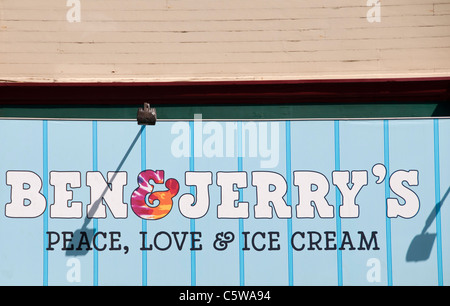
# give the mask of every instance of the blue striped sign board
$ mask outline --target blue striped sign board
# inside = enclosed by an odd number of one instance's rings
[[[446,285],[450,283],[450,271],[445,259],[450,257],[450,209],[445,202],[450,189],[450,145],[450,120],[445,118],[349,120],[331,120],[209,121],[197,116],[192,120],[160,121],[154,126],[140,126],[135,121],[6,119],[0,120],[0,202],[4,208],[0,216],[0,285],[180,285],[184,286],[221,285],[244,286],[258,285],[279,286],[315,285]]]

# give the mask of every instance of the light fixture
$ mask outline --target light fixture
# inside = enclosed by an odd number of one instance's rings
[[[151,108],[149,103],[144,103],[144,107],[143,108],[139,108],[137,114],[137,121],[139,125],[155,125],[157,118],[156,110],[155,108]]]

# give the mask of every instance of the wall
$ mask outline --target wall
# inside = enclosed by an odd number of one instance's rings
[[[115,81],[151,82],[171,81],[260,80],[435,77],[450,76],[450,2],[446,0],[395,0],[380,3],[373,0],[325,0],[311,1],[289,0],[129,0],[41,0],[0,0],[0,81],[80,82]]]

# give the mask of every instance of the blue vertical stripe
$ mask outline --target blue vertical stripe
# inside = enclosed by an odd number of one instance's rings
[[[287,192],[287,204],[292,208],[291,179],[291,132],[290,121],[285,121],[286,153],[286,168]],[[291,244],[292,230],[292,217],[287,219],[287,223],[288,255],[288,282],[289,286],[293,286],[293,249]]]
[[[93,121],[92,124],[92,142],[93,154],[92,158],[93,164],[93,171],[98,171],[98,149],[97,128],[97,121]],[[98,286],[98,252],[94,247],[93,254],[93,284],[94,286]],[[98,219],[94,218],[93,222],[93,226],[94,234],[98,232]]]
[[[390,175],[389,160],[389,120],[384,120],[383,124],[384,142],[384,164],[386,169],[385,186],[385,203],[386,205],[387,200],[390,196],[390,192],[389,179]],[[392,263],[392,257],[391,234],[391,220],[387,216],[387,212],[386,210],[386,243],[387,268],[388,286],[393,286]],[[387,210],[387,206],[385,205],[386,209]]]
[[[192,250],[191,253],[191,286],[196,286],[196,255],[195,250]],[[190,230],[191,232],[195,232],[195,219],[191,219],[190,222]],[[191,193],[194,194],[195,190],[194,192],[192,189],[196,187],[191,187]],[[192,237],[191,235],[191,239],[193,239]],[[192,242],[191,240],[191,244],[192,246]]]
[[[240,286],[245,286],[245,279],[244,258],[244,239],[243,235],[244,229],[244,220],[239,218],[239,270]],[[243,146],[242,141],[242,122],[238,120],[237,127],[238,143],[237,148],[238,146],[238,171],[243,171],[243,154],[242,150]],[[243,202],[243,190],[239,188],[239,202]]]
[[[141,128],[141,171],[147,170],[146,169],[146,127],[144,124]],[[147,250],[142,250],[142,286],[147,286]],[[142,219],[142,232],[147,232],[147,221],[146,219]],[[145,245],[147,245],[146,240],[147,236],[145,236],[144,246]]]
[[[335,171],[340,171],[340,139],[339,122],[337,119],[334,123],[334,136],[335,158]],[[335,188],[336,194],[336,221],[337,245],[340,246],[341,244],[341,220],[339,210],[341,203],[341,198],[340,193],[338,187]],[[338,286],[343,286],[342,256],[342,252],[338,247],[337,252]]]
[[[441,204],[440,185],[440,180],[439,141],[439,123],[438,119],[434,119],[433,123],[434,137],[434,162],[435,184],[435,205],[436,217],[436,229],[437,237],[436,235],[437,249],[437,257],[438,279],[438,285],[441,286],[443,285],[442,246],[441,225],[441,219],[440,208]]]
[[[43,119],[43,195],[48,203],[48,121]],[[43,241],[44,245],[43,250],[44,250],[43,259],[43,285],[48,287],[48,250],[47,252],[48,238],[47,234],[48,228],[48,205],[44,212],[43,217],[43,234],[44,238]]]
[[[189,171],[194,171],[195,169],[194,158],[194,125],[194,121],[190,121],[190,154],[189,167]],[[196,286],[196,255],[195,250],[191,250],[191,286]],[[195,219],[191,219],[190,222],[190,231],[193,232],[195,231]],[[195,187],[191,185],[190,190],[191,194],[195,196]],[[192,240],[192,235],[191,238]]]

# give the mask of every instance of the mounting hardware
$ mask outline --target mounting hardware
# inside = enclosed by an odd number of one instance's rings
[[[144,107],[143,108],[139,108],[137,114],[137,121],[139,125],[155,125],[157,118],[156,110],[155,108],[151,108],[149,103],[144,103]]]

